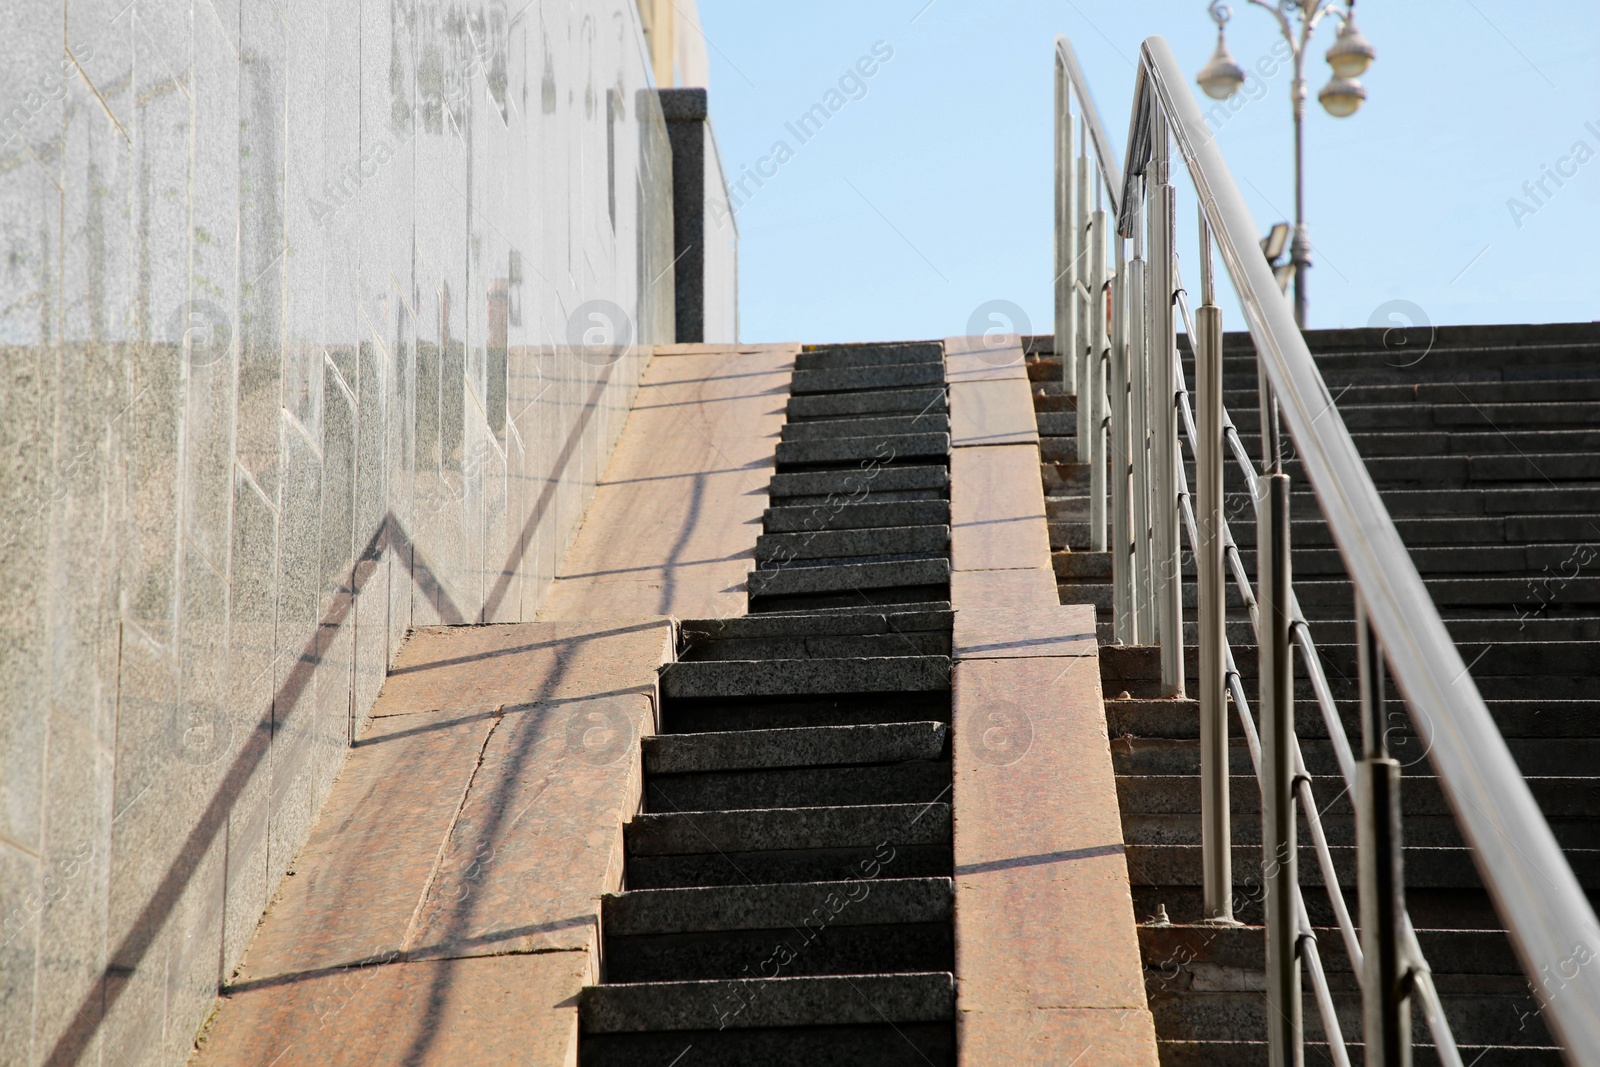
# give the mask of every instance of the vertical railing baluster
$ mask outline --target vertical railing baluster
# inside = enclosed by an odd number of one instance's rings
[[[1105,299],[1107,244],[1106,237],[1107,213],[1100,207],[1100,191],[1097,183],[1096,204],[1090,223],[1089,316],[1086,333],[1089,341],[1083,381],[1088,383],[1080,389],[1080,411],[1084,407],[1083,398],[1087,395],[1088,461],[1090,468],[1090,484],[1089,515],[1091,551],[1104,552],[1107,548],[1105,436],[1104,422],[1105,396],[1103,354],[1107,346]]]
[[[1076,395],[1075,361],[1072,357],[1075,347],[1077,297],[1075,291],[1077,272],[1074,157],[1071,104],[1065,69],[1058,57],[1057,66],[1056,156],[1056,328],[1054,350],[1061,363],[1064,392],[1068,397]]]
[[[1260,603],[1264,626],[1258,648],[1263,761],[1263,876],[1265,884],[1265,917],[1269,1062],[1272,1067],[1301,1067],[1303,1060],[1300,974],[1297,948],[1299,931],[1295,901],[1298,884],[1296,803],[1294,795],[1294,695],[1291,636],[1291,586],[1289,530],[1289,476],[1276,472],[1260,479],[1265,498],[1260,513],[1257,565]]]
[[[1109,235],[1114,247],[1114,272],[1112,280],[1112,315],[1109,399],[1108,470],[1112,501],[1111,534],[1113,589],[1113,639],[1120,644],[1132,644],[1136,639],[1134,621],[1133,536],[1131,486],[1129,368],[1129,267],[1126,238],[1112,231]]]
[[[1199,216],[1201,304],[1194,312],[1196,336],[1190,340],[1195,356],[1198,446],[1196,452],[1199,544],[1196,557],[1199,628],[1199,696],[1201,751],[1201,805],[1203,860],[1203,916],[1210,921],[1232,922],[1232,887],[1228,717],[1225,687],[1225,578],[1224,574],[1222,318],[1215,301],[1209,232],[1203,209]]]
[[[1075,222],[1074,345],[1071,357],[1074,363],[1073,377],[1076,391],[1076,458],[1079,463],[1087,462],[1088,435],[1085,427],[1086,395],[1086,355],[1090,341],[1090,322],[1086,294],[1089,278],[1089,247],[1092,212],[1090,186],[1090,163],[1085,123],[1080,115],[1077,141],[1079,154],[1075,166]]]
[[[1151,524],[1151,476],[1149,458],[1149,357],[1147,340],[1149,325],[1149,282],[1145,252],[1146,228],[1136,214],[1146,205],[1136,205],[1132,239],[1133,247],[1129,270],[1130,461],[1133,467],[1132,492],[1134,611],[1135,643],[1150,646],[1156,639],[1150,536]],[[1142,197],[1145,183],[1137,182],[1132,190],[1133,195]]]
[[[1400,817],[1400,765],[1387,752],[1382,652],[1368,621],[1362,598],[1356,595],[1357,646],[1364,757],[1357,769],[1356,821],[1359,901],[1363,964],[1363,1030],[1367,1067],[1407,1067],[1411,1065],[1410,970],[1405,955],[1404,900]]]
[[[1153,575],[1155,587],[1157,637],[1160,645],[1162,695],[1182,696],[1185,690],[1177,474],[1178,452],[1176,394],[1174,371],[1175,322],[1174,318],[1175,190],[1168,180],[1169,147],[1166,116],[1152,104],[1148,216],[1151,234],[1149,280],[1150,329],[1147,339],[1150,378],[1151,462],[1154,470],[1153,525]]]

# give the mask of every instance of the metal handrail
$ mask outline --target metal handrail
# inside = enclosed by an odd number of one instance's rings
[[[1576,954],[1589,944],[1600,946],[1600,924],[1496,727],[1389,516],[1257,246],[1255,225],[1164,39],[1152,37],[1142,45],[1121,195],[1117,198],[1119,235],[1137,240],[1137,218],[1148,167],[1158,166],[1157,183],[1166,182],[1165,146],[1170,135],[1195,187],[1206,224],[1240,300],[1268,391],[1299,450],[1300,462],[1321,506],[1366,618],[1413,720],[1527,974],[1545,977],[1536,986],[1554,1032],[1577,1062],[1600,1064],[1600,969],[1574,966]],[[1332,702],[1301,615],[1292,629],[1326,717]],[[1418,985],[1430,1020],[1440,1015],[1425,970]],[[1346,741],[1340,772],[1351,780],[1354,760]],[[1237,433],[1226,433],[1229,450],[1241,454]],[[1236,579],[1243,573],[1235,558],[1228,563]],[[1416,943],[1407,919],[1407,942]]]
[[[1118,213],[1123,182],[1117,155],[1111,147],[1103,127],[1097,107],[1069,39],[1062,34],[1055,38],[1055,50],[1060,69],[1072,93],[1077,99],[1088,130],[1088,137],[1093,147],[1097,163],[1113,213]]]
[[[1295,743],[1295,784],[1336,925],[1359,986],[1364,982],[1364,953],[1342,891],[1311,784],[1311,778],[1297,739]],[[1340,760],[1347,793],[1356,796],[1354,767],[1347,734],[1321,670],[1316,648],[1298,601],[1293,598],[1293,620],[1303,663],[1317,665],[1314,692],[1337,755],[1341,750],[1350,767]],[[1427,964],[1407,914],[1405,921],[1415,974],[1413,978],[1439,1057],[1446,1067],[1464,1067],[1437,992],[1429,978]],[[1228,688],[1236,707],[1258,784],[1264,782],[1260,744],[1234,661],[1231,644],[1224,631],[1221,638]],[[1326,980],[1320,958],[1307,956],[1307,964],[1317,996],[1317,1001],[1336,1064],[1349,1064],[1331,1001],[1324,1002]],[[1200,460],[1201,441],[1179,355],[1174,351],[1177,402],[1185,436],[1197,464]],[[1226,517],[1220,532],[1232,554],[1234,583],[1250,609],[1250,620],[1259,645],[1262,639],[1260,617]],[[1180,468],[1177,494],[1192,549],[1199,553],[1200,539],[1185,473]],[[1253,511],[1260,512],[1260,496],[1255,469],[1241,445],[1237,454],[1250,491]],[[1198,336],[1177,269],[1174,276],[1180,283],[1175,297],[1192,344]],[[1301,899],[1297,903],[1302,937],[1316,941]],[[1221,418],[1225,431],[1237,442],[1237,432],[1224,405]]]

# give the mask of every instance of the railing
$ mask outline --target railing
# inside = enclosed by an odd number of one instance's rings
[[[1297,822],[1304,819],[1345,951],[1362,989],[1367,1064],[1409,1063],[1410,1004],[1421,1009],[1443,1064],[1462,1063],[1403,900],[1398,764],[1385,749],[1384,669],[1388,667],[1553,1031],[1574,1063],[1600,1064],[1600,972],[1582,964],[1600,954],[1600,924],[1528,789],[1394,527],[1255,240],[1258,231],[1163,38],[1153,36],[1142,45],[1125,165],[1120,175],[1069,42],[1057,39],[1057,343],[1068,393],[1078,396],[1078,454],[1091,467],[1091,548],[1112,551],[1114,640],[1160,646],[1163,693],[1184,695],[1180,523],[1197,568],[1204,911],[1208,922],[1233,923],[1228,784],[1228,697],[1233,701],[1262,792],[1269,1045],[1274,1065],[1300,1062],[1302,967],[1336,1063],[1350,1063],[1298,881]],[[1291,436],[1354,588],[1362,732],[1360,760],[1352,748],[1290,581],[1289,493],[1280,426]],[[1321,711],[1356,818],[1360,928],[1349,916],[1294,728],[1294,649]],[[1242,306],[1257,357],[1263,456],[1259,475],[1223,405],[1221,312],[1215,303],[1212,238]],[[1198,196],[1201,302],[1193,311],[1178,275],[1170,146],[1174,144]],[[1259,649],[1259,737],[1225,629],[1226,580],[1230,574],[1246,607]],[[1238,461],[1258,520],[1255,593],[1223,513],[1224,453]],[[1176,347],[1175,320],[1180,313],[1194,350],[1198,402],[1192,406]],[[1191,497],[1180,453],[1179,423],[1195,459],[1198,501]],[[1114,234],[1104,211],[1087,209],[1093,178],[1116,214]],[[1074,100],[1083,116],[1076,173],[1071,175]],[[1109,325],[1092,301],[1109,287]]]

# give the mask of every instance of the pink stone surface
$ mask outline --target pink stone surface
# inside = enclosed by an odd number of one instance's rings
[[[1020,336],[1013,334],[980,335],[945,338],[946,381],[953,384],[985,380],[1027,380],[1028,374]]]
[[[951,513],[952,569],[962,571],[1052,567],[1047,518],[1037,472],[1038,450],[1033,444],[953,449],[950,460],[952,485]]]
[[[778,438],[785,420],[788,385],[798,345],[743,346],[675,345],[658,348],[610,462],[538,617],[542,619],[586,618],[598,614],[660,614],[705,619],[745,612],[745,578],[751,569]]]
[[[953,638],[955,659],[1026,658],[1098,655],[1094,606],[1080,604],[1037,607],[963,607],[956,613]]]
[[[284,1051],[284,1063],[569,1063],[576,1026],[572,998],[594,966],[599,895],[620,888],[623,824],[638,808],[641,783],[637,739],[653,729],[657,671],[672,653],[673,627],[668,618],[634,618],[471,627],[431,627],[412,632],[304,847],[222,999],[201,1063],[253,1063],[262,1048]],[[339,1024],[329,1026],[330,1004],[338,1004]]]
[[[957,605],[1015,605],[1021,607],[1054,607],[1059,605],[1053,570],[1048,568],[1001,570],[953,571],[951,580],[952,600]]]
[[[222,999],[221,1007],[200,1037],[200,1051],[189,1061],[199,1067],[324,1067],[331,1064],[400,1064],[445,1067],[504,1064],[570,1067],[576,1063],[578,990],[592,977],[589,953],[570,951],[415,962],[381,962],[286,975],[271,982],[237,986]]]

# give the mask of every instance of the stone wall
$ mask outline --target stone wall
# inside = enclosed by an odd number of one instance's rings
[[[673,340],[670,155],[633,0],[429,4],[408,0],[9,1],[0,73],[0,615],[0,1063],[178,1063],[292,861],[408,626],[530,620],[611,450],[653,342]]]

